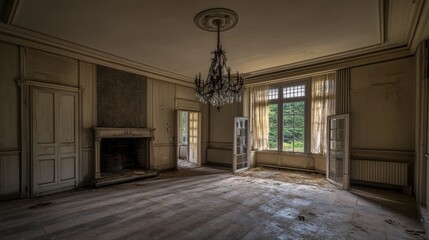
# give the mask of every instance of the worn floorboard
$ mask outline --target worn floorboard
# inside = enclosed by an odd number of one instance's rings
[[[32,199],[20,200],[0,203],[0,239],[237,239],[424,239],[423,227],[412,197],[394,192],[364,188],[355,188],[349,192],[341,190],[329,184],[321,186],[282,182],[270,179],[262,179],[235,175],[225,170],[205,167],[186,169],[173,173],[167,173],[153,179],[96,189],[90,189],[69,193],[64,193]]]

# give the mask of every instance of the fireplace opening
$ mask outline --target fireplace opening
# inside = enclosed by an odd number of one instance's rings
[[[147,170],[149,170],[149,142],[148,138],[106,138],[101,140],[100,147],[100,169],[101,177],[113,177],[111,176],[125,177],[129,175],[142,174]]]

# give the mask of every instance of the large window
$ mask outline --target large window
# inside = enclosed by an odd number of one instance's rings
[[[308,80],[294,83],[279,85],[271,87],[268,93],[269,105],[268,104],[269,116],[269,136],[268,149],[289,152],[298,152],[302,153],[306,152],[307,147],[306,140],[307,142],[306,136],[308,108],[307,103],[309,85]]]

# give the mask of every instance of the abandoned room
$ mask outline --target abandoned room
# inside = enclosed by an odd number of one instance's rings
[[[386,239],[429,239],[429,115],[429,0],[423,0],[217,0],[144,0],[103,1],[1,0],[0,5],[0,239]]]

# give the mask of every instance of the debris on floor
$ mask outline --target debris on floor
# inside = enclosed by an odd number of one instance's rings
[[[306,172],[282,169],[263,167],[256,167],[237,174],[240,176],[254,178],[275,180],[277,181],[284,182],[301,184],[319,186],[323,186],[327,185],[326,176],[323,174]],[[275,183],[275,185],[279,185],[279,183]]]

